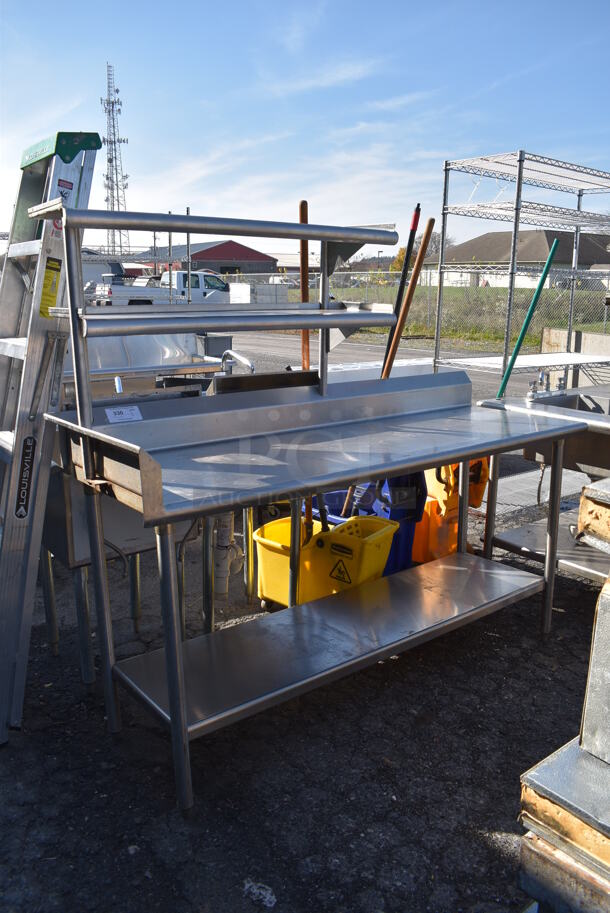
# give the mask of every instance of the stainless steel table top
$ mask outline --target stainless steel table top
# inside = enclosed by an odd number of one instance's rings
[[[72,458],[79,476],[80,432],[87,436],[95,453],[98,475],[109,482],[116,497],[143,513],[147,525],[225,510],[344,486],[353,481],[385,477],[522,447],[529,442],[565,437],[586,427],[581,423],[469,406],[470,384],[462,372],[380,381],[331,385],[329,396],[321,397],[311,390],[273,391],[257,395],[251,403],[242,393],[209,398],[213,403],[199,399],[155,407],[164,410],[164,419],[142,403],[140,420],[84,429],[68,419],[48,417],[68,430],[72,443]]]

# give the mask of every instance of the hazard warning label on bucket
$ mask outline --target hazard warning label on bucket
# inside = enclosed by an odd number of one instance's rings
[[[334,579],[342,583],[349,584],[352,582],[348,571],[343,561],[341,559],[336,562],[331,571],[329,576]]]

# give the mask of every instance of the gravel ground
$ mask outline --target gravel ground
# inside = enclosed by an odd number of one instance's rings
[[[192,743],[192,760],[196,805],[188,821],[176,810],[170,741],[162,727],[128,695],[122,694],[123,732],[114,738],[106,733],[100,684],[88,689],[79,680],[70,577],[59,567],[56,578],[61,625],[60,656],[50,655],[38,594],[23,728],[0,753],[0,882],[4,911],[174,911],[178,913],[230,913],[274,908],[276,913],[418,911],[489,913],[521,910],[527,899],[518,887],[519,775],[578,733],[597,588],[563,575],[557,579],[553,634],[544,640],[538,633],[540,597],[532,598],[386,662]],[[110,575],[118,656],[159,646],[161,633],[154,559],[151,553],[143,559],[144,613],[140,636],[135,638],[128,615],[126,585],[119,562],[111,563]],[[198,542],[188,548],[188,634],[199,633]],[[217,613],[221,624],[247,619],[254,608],[236,594]]]
[[[597,587],[563,575],[557,578],[553,631],[549,638],[539,636],[539,595],[388,661],[191,743],[196,807],[187,820],[176,810],[170,742],[166,731],[129,695],[122,693],[123,732],[114,738],[106,733],[100,681],[89,689],[80,682],[70,575],[60,567],[55,570],[60,624],[60,655],[54,658],[47,646],[40,591],[37,598],[23,727],[0,752],[0,909],[8,913],[95,912],[235,913],[272,909],[277,913],[391,913],[499,913],[522,910],[528,900],[518,887],[519,775],[575,735],[579,729]],[[128,615],[128,589],[118,560],[109,569],[118,656],[159,647],[161,627],[154,555],[143,556],[143,617],[139,636],[135,636]],[[199,543],[187,549],[188,635],[201,631]],[[216,610],[220,625],[247,620],[258,607],[247,604],[236,581],[229,599]],[[481,532],[481,521],[473,516],[470,533],[474,543]],[[523,521],[525,514],[503,518],[503,526]]]

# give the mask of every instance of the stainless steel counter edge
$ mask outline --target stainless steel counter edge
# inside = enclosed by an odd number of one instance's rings
[[[583,430],[590,429],[599,430],[610,434],[610,416],[597,413],[533,402],[529,403],[521,399],[508,399],[503,401],[491,400],[485,400],[477,401],[477,405],[486,408],[492,408],[522,414],[539,415],[549,418],[554,418],[568,422],[579,422],[584,426]]]
[[[256,497],[250,492],[244,497],[217,494],[214,500],[206,505],[199,500],[190,507],[182,509],[167,509],[157,491],[162,474],[161,466],[153,456],[141,447],[92,429],[85,428],[56,416],[48,416],[48,420],[61,426],[76,435],[82,435],[116,449],[137,455],[141,472],[141,505],[133,500],[134,486],[126,486],[126,495],[122,496],[121,478],[107,478],[107,483],[117,500],[142,513],[144,526],[151,526],[209,515],[225,510],[266,504],[273,500],[306,496],[315,492],[344,487],[353,482],[371,480],[440,466],[447,462],[447,455],[423,454],[417,460],[409,459],[391,465],[387,462],[367,466],[362,472],[354,473],[354,469],[347,466],[344,472],[319,477],[313,482],[280,487],[264,491]],[[565,422],[559,434],[555,428],[525,432],[511,436],[509,447],[517,449],[535,441],[561,439],[587,429],[585,423]],[[508,444],[502,439],[482,440],[475,448],[471,445],[452,448],[451,460],[455,462],[505,452]],[[76,476],[85,483],[82,468],[76,466]],[[472,411],[471,407],[462,407],[464,412]],[[438,410],[439,414],[450,410]],[[362,418],[361,423],[368,423]]]

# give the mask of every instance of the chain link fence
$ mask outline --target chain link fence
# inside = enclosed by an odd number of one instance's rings
[[[501,353],[503,349],[507,311],[508,275],[506,269],[479,266],[461,270],[445,270],[441,327],[441,352]],[[610,271],[582,270],[576,272],[574,280],[572,330],[610,334]],[[557,269],[550,272],[524,344],[523,351],[539,352],[544,327],[568,329],[572,282],[572,270]],[[363,272],[340,270],[331,277],[331,292],[336,298],[346,302],[395,304],[400,276],[398,272],[369,271]],[[438,286],[437,269],[424,269],[417,287],[405,331],[410,347],[432,350],[434,343]],[[272,305],[300,301],[299,274],[276,274],[227,275],[230,281],[249,285],[253,297],[263,297]],[[515,278],[510,330],[511,344],[516,340],[539,277],[539,271],[519,270]],[[310,275],[310,301],[317,301],[319,276]]]
[[[489,268],[480,268],[461,272],[445,271],[441,325],[441,354],[458,350],[473,352],[498,354],[502,352],[506,328],[508,287],[508,272]],[[567,330],[572,310],[572,329],[593,333],[610,333],[607,302],[610,291],[610,272],[583,270],[573,273],[568,269],[557,269],[551,271],[541,295],[522,348],[523,353],[540,351],[544,327]],[[540,275],[539,271],[521,270],[516,273],[512,302],[510,328],[510,347],[514,344],[520,331]]]

